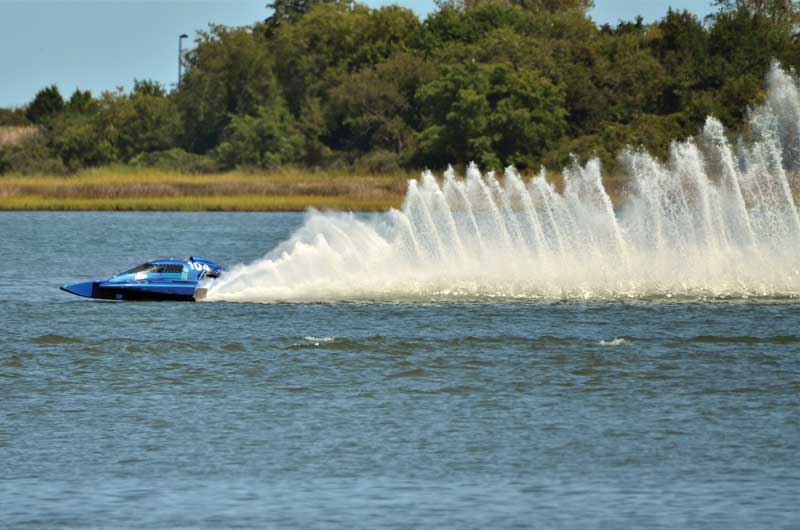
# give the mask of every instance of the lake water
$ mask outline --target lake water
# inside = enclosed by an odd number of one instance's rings
[[[133,528],[440,528],[598,528],[795,529],[800,527],[800,305],[792,297],[713,300],[545,301],[499,299],[380,301],[281,303],[108,303],[80,299],[58,290],[58,284],[107,276],[153,257],[200,254],[230,266],[260,258],[302,224],[303,214],[143,213],[0,213],[0,315],[0,529]]]

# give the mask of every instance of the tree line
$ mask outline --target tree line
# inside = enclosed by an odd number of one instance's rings
[[[716,0],[717,11],[703,20],[686,11],[668,11],[660,20],[647,25],[640,19],[599,26],[587,14],[590,0],[440,0],[437,10],[421,21],[411,10],[393,5],[374,9],[350,0],[273,0],[271,17],[247,27],[212,26],[196,35],[195,47],[184,56],[186,75],[172,92],[152,81],[136,81],[131,91],[106,91],[98,96],[78,89],[66,100],[55,86],[43,88],[25,108],[0,109],[0,126],[37,126],[42,132],[0,149],[0,172],[65,173],[93,166],[120,163],[199,172],[233,169],[268,169],[289,165],[308,168],[384,172],[476,162],[494,170],[513,164],[519,168],[562,167],[573,154],[583,159],[596,155],[613,171],[618,153],[626,145],[642,146],[663,157],[671,140],[695,134],[709,113],[735,129],[749,108],[763,100],[763,79],[773,59],[788,67],[800,67],[800,2],[785,0]]]

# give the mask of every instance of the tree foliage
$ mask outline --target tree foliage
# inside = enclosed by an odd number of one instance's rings
[[[800,2],[793,0],[714,0],[713,5],[720,7],[720,13],[739,11],[746,11],[751,14],[764,16],[775,22],[788,24],[796,27],[800,20]]]
[[[26,116],[29,121],[35,124],[45,124],[54,116],[63,111],[65,104],[63,99],[56,85],[51,85],[40,90],[26,110]]]
[[[54,85],[42,89],[25,109],[0,109],[0,125],[42,125],[36,140],[1,148],[0,171],[30,171],[45,167],[68,170],[113,162],[173,167],[182,172],[238,167],[269,168],[289,164],[317,167],[349,167],[359,171],[384,171],[477,162],[494,169],[511,163],[523,168],[569,163],[570,156],[599,156],[612,171],[619,151],[627,145],[642,146],[664,156],[671,141],[695,133],[710,113],[730,127],[738,127],[750,106],[761,102],[764,75],[774,59],[789,67],[800,67],[800,2],[787,0],[717,0],[718,11],[704,21],[685,11],[668,10],[662,19],[648,25],[641,17],[600,27],[587,16],[590,0],[444,0],[422,21],[410,10],[396,6],[373,8],[348,0],[273,0],[268,18],[249,27],[212,26],[196,35],[194,48],[186,54],[187,71],[180,86],[171,92],[153,81],[136,81],[131,92],[105,92],[98,97],[77,89],[66,103]]]
[[[14,108],[10,109],[0,108],[0,127],[17,126],[26,126],[31,124],[27,117],[24,109],[20,108]]]
[[[259,107],[254,115],[234,116],[223,132],[222,143],[215,149],[214,156],[223,168],[229,169],[239,166],[269,169],[288,163],[296,159],[302,144],[302,139],[296,131],[292,117],[280,100],[271,105]]]
[[[90,112],[93,104],[93,100],[91,92],[87,90],[83,91],[76,89],[67,103],[65,109],[69,112],[77,114],[84,114]]]
[[[465,157],[491,167],[514,164],[524,168],[532,166],[566,130],[566,114],[563,88],[555,85],[535,70],[517,70],[507,64],[487,65],[472,63],[468,65],[454,65],[446,67],[440,77],[420,88],[417,96],[424,113],[426,127],[419,133],[420,155],[438,165]]]
[[[193,152],[206,153],[219,144],[222,133],[233,115],[255,114],[258,108],[279,93],[273,69],[273,59],[261,33],[216,25],[212,25],[208,32],[199,32],[196,41],[196,48],[187,54],[188,70],[182,81],[176,100],[182,116],[184,133],[182,145]]]

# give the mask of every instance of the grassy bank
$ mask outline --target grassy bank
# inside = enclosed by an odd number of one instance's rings
[[[305,171],[290,169],[268,173],[231,172],[216,174],[194,175],[119,166],[86,170],[72,176],[0,176],[0,210],[23,210],[198,211],[301,211],[311,208],[350,211],[381,211],[401,206],[409,180],[420,176],[418,172],[389,175],[360,175]],[[613,176],[605,179],[605,186],[615,204],[619,204],[625,181],[625,177]],[[547,176],[558,189],[562,188],[561,175],[554,173]]]
[[[364,211],[376,211],[400,206],[407,186],[407,179],[419,176],[415,174],[403,174],[380,176],[303,172],[292,170],[261,174],[238,172],[204,175],[175,174],[165,171],[124,167],[110,167],[83,171],[73,176],[62,177],[44,176],[0,176],[0,210],[150,210],[173,211],[300,211],[310,208]]]

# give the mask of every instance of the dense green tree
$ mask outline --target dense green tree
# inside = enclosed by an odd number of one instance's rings
[[[115,131],[104,129],[96,120],[96,115],[64,115],[53,122],[53,126],[49,134],[49,146],[54,155],[58,157],[67,169],[75,171],[83,167],[107,164],[118,160],[118,155],[114,143],[116,139]]]
[[[355,73],[347,77],[331,91],[328,118],[330,124],[328,128],[332,147],[346,150],[350,149],[365,152],[375,148],[388,149],[400,152],[411,131],[401,116],[409,111],[410,103],[402,94],[394,81],[380,76],[374,69],[370,68]]]
[[[577,11],[583,13],[594,7],[594,0],[511,0],[512,3],[533,11],[548,11],[552,12]]]
[[[345,119],[349,113],[358,112],[353,105],[337,108],[342,102],[342,83],[352,87],[354,81],[348,81],[351,75],[362,69],[369,69],[378,64],[391,63],[393,55],[410,52],[420,26],[419,19],[409,10],[394,5],[372,10],[360,5],[338,2],[316,5],[295,24],[285,24],[268,43],[276,58],[275,71],[288,106],[304,139],[303,162],[313,166],[327,164],[342,157],[332,156],[335,149],[357,149],[358,141],[349,136],[355,121]],[[358,87],[362,95],[365,90]]]
[[[279,101],[268,106],[259,107],[255,115],[234,116],[223,132],[222,143],[214,150],[214,156],[223,168],[230,169],[238,166],[266,168],[272,168],[295,161],[299,157],[302,146],[302,139],[294,126],[292,116]]]
[[[89,90],[83,91],[76,89],[71,96],[66,105],[66,109],[68,112],[81,114],[90,112],[93,103],[92,93]]]
[[[222,132],[234,115],[254,115],[262,105],[280,94],[272,68],[272,59],[262,31],[245,28],[230,28],[214,24],[209,31],[198,33],[196,48],[187,54],[188,70],[182,81],[176,100],[182,116],[184,133],[183,145],[194,152],[205,153],[219,144]]]
[[[89,165],[123,162],[193,171],[243,166],[265,168],[285,164],[378,171],[476,161],[494,168],[511,163],[524,167],[562,166],[575,154],[580,158],[597,155],[612,172],[619,152],[625,145],[643,146],[663,157],[671,140],[694,134],[711,113],[733,128],[741,124],[748,108],[764,98],[763,79],[773,59],[788,67],[800,68],[800,2],[785,0],[717,0],[718,11],[703,21],[688,12],[669,10],[661,20],[647,24],[642,17],[600,27],[587,16],[588,0],[445,0],[421,22],[411,11],[394,5],[374,9],[350,0],[273,0],[269,18],[251,27],[212,26],[196,36],[196,47],[186,55],[187,71],[181,86],[171,93],[153,81],[136,81],[130,94],[121,90],[96,97],[78,89],[65,105],[55,85],[42,90],[25,110],[0,109],[0,126],[41,125],[34,141],[2,147],[0,170],[32,171],[44,167],[72,170]]]
[[[178,139],[181,129],[180,117],[175,103],[167,97],[163,88],[153,81],[136,81],[131,95],[120,92],[104,92],[98,100],[92,100],[88,94],[76,92],[71,99],[68,107],[69,112],[62,114],[51,122],[50,143],[54,152],[69,169],[76,169],[83,166],[94,166],[117,161],[127,162],[138,154],[166,150],[174,146]]]
[[[323,3],[336,0],[273,0],[273,2],[267,5],[268,9],[272,10],[272,13],[264,22],[265,35],[272,36],[277,29],[283,24],[294,23],[301,19],[313,6]]]
[[[40,174],[49,175],[66,173],[67,169],[59,157],[55,156],[49,146],[46,138],[42,135],[34,135],[25,139],[20,143],[5,145],[0,145],[0,174],[7,172],[12,172],[24,174]]]
[[[30,122],[27,117],[25,109],[19,108],[0,108],[0,127],[9,126],[23,126],[30,125]]]
[[[478,5],[471,9],[465,11],[447,7],[432,14],[425,20],[423,33],[420,38],[422,47],[428,55],[436,55],[437,51],[446,46],[450,46],[457,43],[475,43],[482,39],[489,32],[502,28],[508,28],[517,33],[521,33],[526,29],[530,28],[534,15],[520,7],[501,2],[491,1]]]
[[[344,3],[332,3],[314,6],[298,23],[284,26],[269,43],[276,57],[276,71],[290,109],[298,118],[304,113],[304,104],[316,98],[327,99],[326,93],[347,73],[385,61],[394,54],[409,49],[420,25],[415,15],[409,10],[393,6],[372,10],[361,5]]]
[[[740,124],[749,106],[759,102],[763,97],[763,87],[764,77],[773,60],[777,60],[788,66],[800,66],[800,46],[789,25],[782,23],[775,23],[766,15],[741,7],[734,11],[724,11],[715,16],[714,23],[709,32],[709,50],[711,59],[706,80],[708,89],[712,90],[718,103],[715,114],[729,127],[735,127]]]
[[[51,85],[39,91],[26,110],[26,116],[29,121],[36,124],[45,124],[49,121],[56,115],[64,110],[65,104],[63,99],[56,85]]]
[[[405,160],[411,157],[415,149],[414,130],[420,120],[413,104],[415,94],[418,88],[435,77],[433,66],[421,59],[404,53],[394,56],[390,59],[373,67],[366,68],[346,76],[331,90],[327,112],[329,144],[334,148],[363,153],[377,149],[394,153]]]
[[[545,12],[553,12],[576,11],[584,13],[594,6],[594,0],[436,0],[435,3],[441,10],[448,8],[464,11],[476,8],[490,3],[512,5],[519,6],[527,10],[538,13]]]
[[[613,38],[605,38],[595,74],[596,83],[599,90],[598,96],[604,103],[604,121],[609,122],[629,123],[637,113],[655,114],[659,112],[659,99],[668,76],[663,67],[653,55],[647,44],[648,36],[634,33],[626,33]]]
[[[159,82],[151,80],[140,80],[134,80],[134,86],[132,91],[133,97],[140,96],[159,98],[166,97],[167,93],[165,88]]]
[[[181,131],[181,123],[178,109],[174,101],[166,96],[166,92],[160,84],[150,81],[136,81],[131,96],[125,97],[103,98],[103,106],[98,118],[107,130],[112,129],[116,137],[115,146],[121,159],[127,161],[137,154],[165,150],[176,144]]]
[[[425,160],[438,165],[454,162],[466,163],[473,160],[494,168],[510,163],[529,168],[566,131],[566,111],[564,107],[564,93],[562,87],[555,85],[535,70],[517,70],[507,64],[487,65],[473,63],[466,65],[455,65],[444,68],[440,77],[420,88],[416,96],[426,115],[425,127],[419,134],[420,151]]]
[[[709,61],[709,41],[707,32],[698,18],[686,11],[678,12],[670,9],[665,17],[654,26],[654,37],[650,42],[655,57],[669,74],[665,81],[659,104],[659,113],[673,113],[685,108],[689,105],[695,92],[703,89],[706,82],[705,76]],[[703,119],[704,116],[693,116],[694,120]]]
[[[753,13],[746,9],[742,8],[735,11],[721,13],[717,15],[709,33],[710,53],[718,58],[718,69],[721,65],[724,70],[715,72],[720,78],[751,73],[761,78],[774,58],[792,64],[797,63],[799,58],[794,54],[797,50],[793,33],[787,25],[773,22],[763,14]]]
[[[756,14],[768,17],[771,21],[785,23],[796,27],[800,20],[800,2],[793,0],[714,0],[713,4],[720,7],[721,13],[745,10],[752,14]]]

